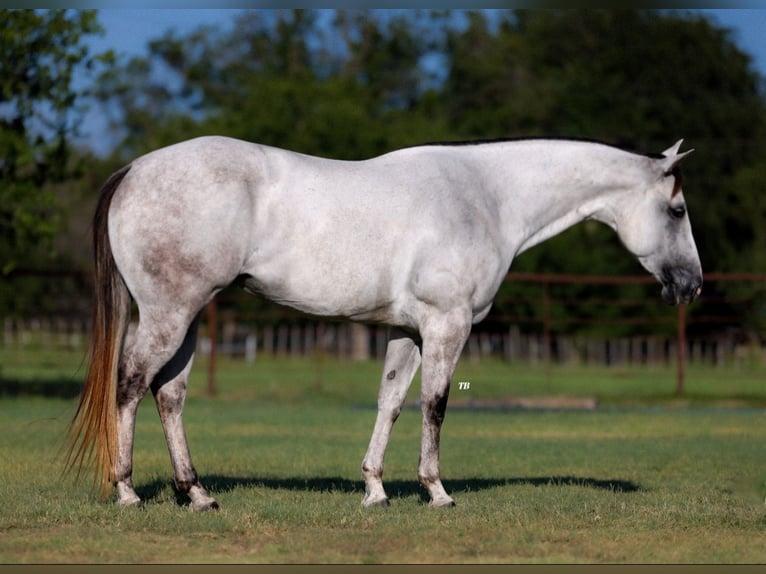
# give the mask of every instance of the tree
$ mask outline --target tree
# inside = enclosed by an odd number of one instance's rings
[[[119,151],[125,158],[188,137],[209,133],[218,133],[325,156],[357,159],[385,152],[394,147],[445,137],[444,122],[416,111],[430,78],[421,65],[421,58],[434,48],[434,39],[428,33],[428,16],[380,18],[369,11],[338,11],[333,18],[311,10],[255,11],[240,16],[228,33],[204,27],[182,38],[171,33],[151,42],[149,58],[135,58],[114,68],[101,78],[99,91],[108,108],[117,112],[115,122],[125,133]]]
[[[50,250],[52,239],[60,225],[51,184],[63,182],[74,175],[71,163],[71,141],[76,129],[80,105],[73,83],[74,74],[78,69],[92,66],[95,60],[82,42],[83,35],[96,33],[99,29],[94,11],[3,10],[0,24],[0,182],[0,272],[6,273],[33,257]]]

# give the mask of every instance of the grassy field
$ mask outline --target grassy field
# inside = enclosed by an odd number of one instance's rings
[[[260,360],[250,367],[235,361],[221,361],[215,399],[205,398],[205,364],[195,367],[185,419],[197,470],[222,507],[217,513],[193,514],[172,487],[169,461],[157,415],[149,398],[139,411],[134,480],[146,504],[142,509],[119,509],[98,499],[86,486],[61,478],[60,449],[75,400],[54,396],[51,386],[76,388],[81,356],[18,353],[1,355],[0,387],[6,390],[0,408],[0,563],[761,563],[766,562],[766,458],[766,388],[758,368],[731,370],[700,369],[689,372],[686,398],[674,398],[673,368],[627,370],[525,367],[489,362],[462,364],[456,380],[471,381],[470,391],[453,390],[442,439],[442,474],[458,506],[453,509],[430,509],[415,479],[421,418],[415,406],[405,409],[394,430],[386,461],[386,485],[393,504],[389,509],[362,509],[360,504],[364,489],[359,469],[373,423],[379,364],[323,361],[318,375],[315,361]],[[595,396],[600,408],[580,411],[473,409],[460,406],[473,400],[535,395]]]

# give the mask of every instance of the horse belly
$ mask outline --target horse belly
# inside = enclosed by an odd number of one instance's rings
[[[247,272],[243,287],[250,292],[276,302],[315,316],[350,318],[354,320],[378,322],[394,322],[392,286],[388,274],[380,270],[367,272],[355,266],[345,265],[323,265],[320,261],[286,257],[278,261],[258,263]]]
[[[343,317],[361,321],[390,322],[394,320],[395,281],[400,264],[393,248],[373,229],[350,225],[340,226],[324,221],[320,224],[304,222],[294,225],[268,226],[270,233],[258,233],[253,252],[246,265],[245,288],[278,303],[286,305],[312,315],[330,317]]]

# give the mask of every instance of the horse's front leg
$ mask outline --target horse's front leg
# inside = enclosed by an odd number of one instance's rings
[[[197,330],[197,320],[190,328],[180,349],[173,358],[156,377],[151,387],[166,438],[174,473],[174,481],[179,491],[189,496],[193,510],[202,511],[219,508],[218,504],[201,484],[193,464],[182,420],[182,414],[185,402],[188,376],[192,366]]]
[[[397,329],[392,329],[389,338],[378,398],[378,410],[375,424],[367,452],[362,462],[362,474],[365,481],[365,494],[362,504],[367,507],[374,506],[388,506],[389,501],[382,484],[384,454],[387,446],[392,428],[400,413],[413,377],[420,364],[420,349],[417,342],[409,335]]]
[[[440,479],[439,456],[440,433],[446,410],[451,379],[460,355],[471,329],[470,314],[455,311],[454,313],[438,315],[429,319],[423,329],[423,355],[421,401],[421,407],[423,419],[421,449],[418,473],[419,482],[428,490],[431,506],[454,506],[454,501],[446,492]]]

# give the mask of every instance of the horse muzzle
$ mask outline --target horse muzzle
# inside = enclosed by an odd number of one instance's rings
[[[661,294],[664,301],[671,305],[687,304],[692,302],[700,295],[703,281],[700,271],[691,271],[686,269],[678,268],[676,269],[664,269],[661,276],[662,290]]]

